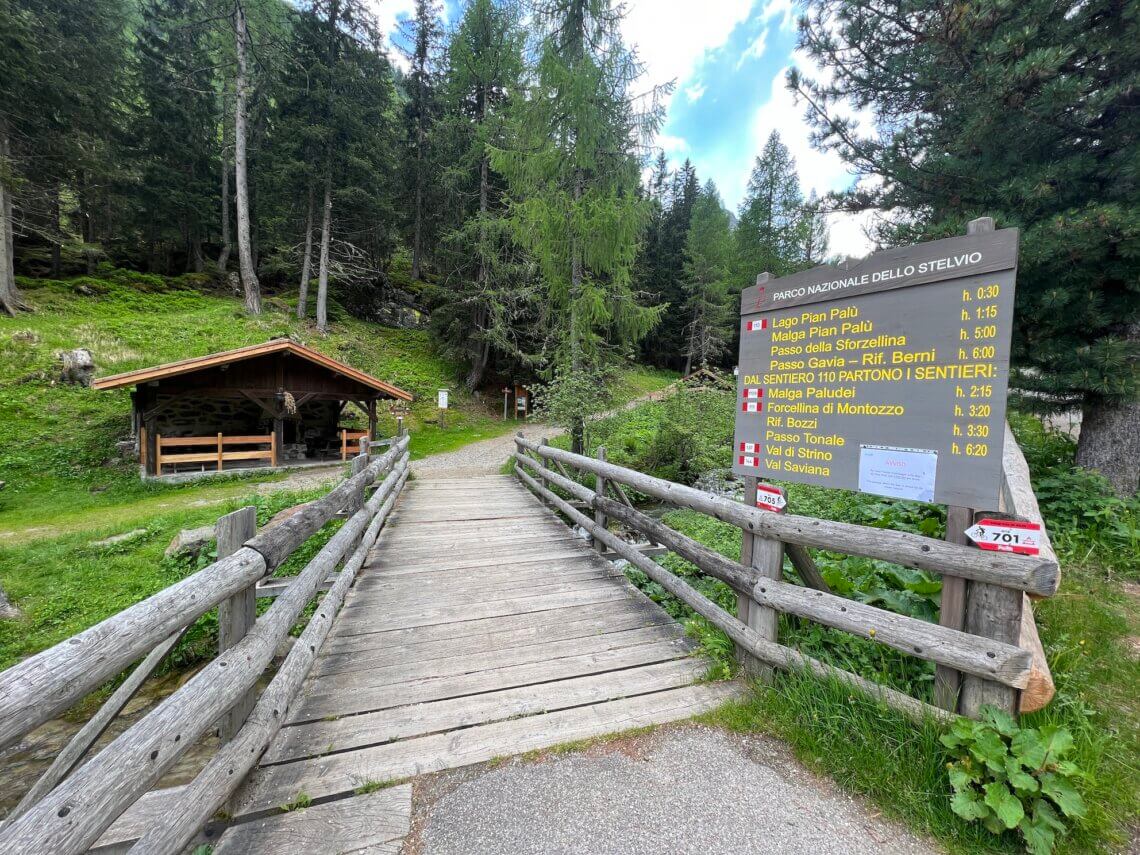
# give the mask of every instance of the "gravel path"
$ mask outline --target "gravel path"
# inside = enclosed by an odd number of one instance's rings
[[[467,770],[437,776],[417,784],[413,832],[403,851],[417,855],[527,855],[531,853],[586,853],[593,855],[748,853],[841,853],[853,855],[921,855],[942,851],[893,823],[797,763],[783,744],[765,737],[741,737],[703,726],[682,726],[599,746],[583,752],[529,762],[516,760],[493,770]]]
[[[517,430],[501,436],[468,444],[454,451],[429,456],[412,462],[411,467],[417,477],[428,479],[498,474],[514,449],[514,440]],[[562,433],[562,429],[548,425],[532,423],[521,427],[522,435],[533,441],[540,441],[544,438],[551,438]]]

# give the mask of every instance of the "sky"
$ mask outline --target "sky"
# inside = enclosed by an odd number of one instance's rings
[[[625,41],[635,48],[645,67],[645,86],[676,81],[657,143],[675,166],[691,157],[702,183],[712,177],[728,209],[736,211],[744,195],[753,162],[771,132],[776,129],[794,157],[805,197],[812,189],[820,195],[851,186],[855,178],[838,155],[813,148],[803,108],[785,86],[786,71],[794,65],[812,73],[810,60],[795,50],[797,0],[626,0],[627,16],[623,25]],[[831,256],[861,257],[873,249],[863,230],[867,217],[833,213],[829,218]],[[393,34],[412,11],[414,0],[379,0],[376,8],[386,31]],[[461,0],[446,0],[442,10],[447,23],[454,23],[460,14]]]

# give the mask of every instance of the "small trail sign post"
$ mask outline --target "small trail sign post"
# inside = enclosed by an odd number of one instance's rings
[[[1002,551],[1028,555],[1036,555],[1040,553],[1042,527],[1039,523],[1017,520],[1005,520],[989,518],[983,518],[965,531],[965,535],[981,549],[989,551]]]

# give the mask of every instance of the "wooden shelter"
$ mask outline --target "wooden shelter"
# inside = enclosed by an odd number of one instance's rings
[[[265,343],[110,376],[94,381],[96,389],[116,389],[132,386],[132,435],[137,437],[142,475],[161,475],[179,471],[304,464],[346,458],[362,436],[375,437],[378,399],[412,400],[411,394],[289,339],[275,339]],[[347,428],[339,424],[346,406],[357,406],[368,419],[368,432]]]

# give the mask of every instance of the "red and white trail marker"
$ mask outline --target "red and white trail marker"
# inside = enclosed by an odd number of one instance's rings
[[[1039,555],[1041,540],[1041,525],[1033,522],[984,518],[965,531],[966,536],[980,548],[989,551],[1000,551],[1028,555]]]
[[[750,320],[746,322],[746,332],[752,332],[761,331],[768,328],[768,319],[764,318],[760,319]]]
[[[742,403],[742,411],[754,413],[762,412],[763,408],[763,404],[759,401],[753,400],[747,400]]]
[[[758,454],[762,453],[762,447],[760,443],[746,442],[739,442],[739,451],[749,454]]]
[[[763,398],[763,388],[759,387],[748,387],[743,390],[743,398],[746,400],[757,400]]]
[[[757,468],[760,466],[760,457],[748,454],[738,456],[738,464],[742,466]]]
[[[781,490],[776,487],[764,484],[757,484],[756,507],[779,513],[783,511],[787,504],[786,499]]]

